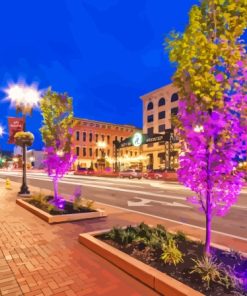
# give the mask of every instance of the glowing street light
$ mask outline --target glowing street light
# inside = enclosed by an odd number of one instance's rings
[[[0,137],[2,137],[4,133],[4,129],[1,125],[0,127]]]
[[[203,126],[201,125],[197,125],[194,127],[194,131],[198,133],[205,131],[204,130]]]
[[[5,89],[6,97],[5,99],[10,101],[12,107],[15,107],[17,112],[22,112],[23,120],[23,131],[26,132],[26,115],[31,115],[33,108],[38,107],[39,102],[41,95],[41,91],[38,91],[36,83],[29,86],[22,82],[20,82],[16,84],[9,84],[8,88]],[[22,181],[22,185],[19,194],[22,195],[29,195],[30,193],[27,184],[26,171],[27,167],[26,158],[26,147],[25,143],[22,147],[23,155],[22,162],[23,172]]]
[[[106,142],[102,141],[99,141],[97,144],[97,146],[101,149],[103,149],[107,147],[107,146]]]
[[[27,114],[31,114],[33,108],[38,107],[39,102],[41,95],[41,91],[38,90],[36,84],[32,84],[31,86],[28,86],[23,83],[18,83],[20,84],[11,84],[4,90],[7,96],[6,95],[6,100],[8,100],[11,102],[11,106],[15,107],[17,111],[22,112],[24,116],[25,115]]]

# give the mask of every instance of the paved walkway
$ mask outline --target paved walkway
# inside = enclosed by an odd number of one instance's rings
[[[78,234],[91,229],[97,229],[96,225],[99,225],[100,221],[92,221],[52,225],[52,226],[15,204],[16,195],[17,189],[15,185],[12,191],[6,191],[4,182],[0,181],[0,295],[25,295],[29,296],[34,295],[41,295],[45,296],[54,295],[60,296],[64,295],[71,296],[76,295],[95,296],[99,295],[106,296],[154,296],[159,294],[154,292],[105,260],[78,243]],[[105,225],[107,219],[101,220]]]

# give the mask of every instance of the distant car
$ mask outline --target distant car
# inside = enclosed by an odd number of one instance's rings
[[[119,173],[119,177],[122,178],[127,178],[131,179],[135,178],[140,179],[142,178],[142,174],[141,170],[129,169],[127,170],[122,171]]]
[[[81,175],[94,175],[95,172],[94,171],[92,168],[88,168],[80,167],[78,169],[78,173]]]
[[[167,170],[158,169],[154,169],[156,170],[151,170],[147,172],[144,174],[144,178],[148,179],[152,179],[159,180],[164,178],[166,171]]]

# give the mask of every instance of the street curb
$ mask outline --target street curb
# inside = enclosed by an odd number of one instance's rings
[[[107,260],[116,266],[140,281],[162,295],[177,296],[201,296],[205,295],[197,291],[180,282],[165,274],[128,255],[113,247],[105,243],[94,237],[96,235],[104,233],[106,231],[98,231],[96,232],[88,233],[79,235],[78,240],[80,243],[99,255]]]
[[[22,207],[31,212],[46,222],[50,224],[60,223],[65,222],[69,222],[88,219],[101,218],[106,217],[107,215],[104,210],[98,209],[96,209],[96,212],[84,213],[73,214],[57,215],[51,215],[45,212],[26,202],[30,198],[24,198],[20,199],[17,199],[15,203]]]

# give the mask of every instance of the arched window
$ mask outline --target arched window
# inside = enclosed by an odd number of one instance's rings
[[[160,98],[158,105],[160,108],[160,106],[164,106],[165,104],[165,98],[161,97],[163,98]]]
[[[179,94],[175,93],[171,96],[171,102],[174,102],[178,100],[178,95]]]
[[[153,108],[153,103],[151,102],[149,102],[147,106],[147,110],[152,110]]]

